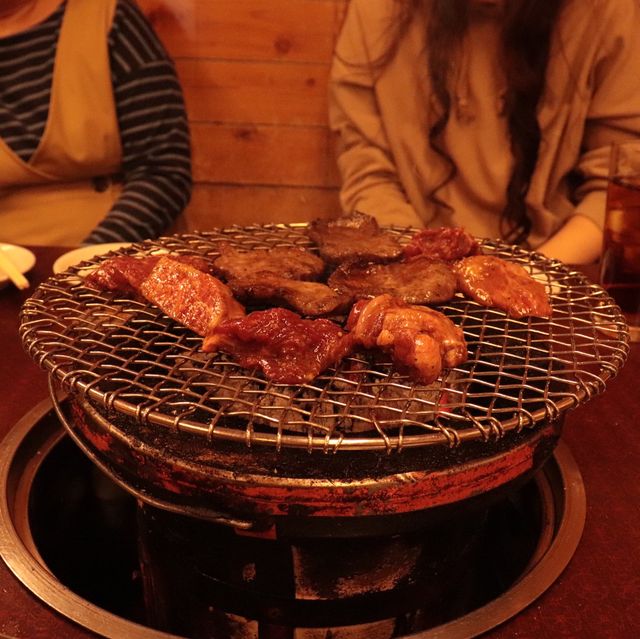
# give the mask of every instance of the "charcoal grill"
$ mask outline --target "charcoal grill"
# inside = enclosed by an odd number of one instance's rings
[[[81,274],[109,256],[101,256],[55,276],[40,286],[22,308],[20,334],[28,354],[49,373],[53,397],[62,390],[72,401],[57,409],[68,431],[84,451],[113,478],[147,504],[248,530],[287,534],[312,521],[318,534],[340,527],[344,534],[389,530],[422,521],[423,517],[491,495],[531,475],[549,457],[557,442],[565,414],[601,392],[625,362],[629,349],[625,318],[606,292],[563,264],[497,241],[481,240],[482,251],[519,263],[546,286],[554,309],[551,319],[513,318],[460,296],[438,307],[465,331],[469,359],[428,386],[417,385],[395,371],[388,360],[357,353],[305,385],[291,386],[274,383],[220,355],[201,352],[201,339],[148,304],[85,286]],[[222,242],[243,250],[262,250],[281,245],[314,249],[302,225],[262,225],[167,237],[122,248],[116,254],[183,253],[216,258]],[[391,227],[387,230],[405,244],[414,230]]]

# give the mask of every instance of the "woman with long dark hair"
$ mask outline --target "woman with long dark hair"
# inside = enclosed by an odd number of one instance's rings
[[[635,0],[351,0],[335,53],[330,82],[330,122],[338,137],[338,162],[342,177],[341,202],[345,212],[360,211],[374,215],[380,222],[416,226],[462,226],[477,236],[502,238],[568,262],[586,263],[596,259],[600,251],[610,142],[640,137],[640,4]]]

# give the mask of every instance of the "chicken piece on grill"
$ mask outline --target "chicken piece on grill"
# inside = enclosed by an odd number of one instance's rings
[[[228,285],[236,297],[246,303],[253,302],[269,302],[273,305],[289,307],[302,315],[315,317],[346,311],[352,300],[352,296],[340,294],[323,283],[292,280],[266,271],[266,273],[255,273],[250,276],[228,280]]]
[[[84,282],[101,290],[106,290],[129,294],[137,294],[141,283],[151,272],[162,257],[169,257],[175,261],[190,265],[195,268],[206,273],[211,268],[211,263],[205,259],[197,256],[174,254],[165,255],[125,256],[114,256],[103,261],[97,268],[86,275]]]
[[[330,264],[338,264],[347,260],[354,260],[374,262],[386,262],[399,258],[402,254],[402,247],[395,237],[381,230],[375,218],[368,215],[356,212],[351,215],[342,217],[332,220],[316,220],[310,224],[307,233],[311,240],[317,244],[321,257]]]
[[[203,350],[207,352],[221,351],[229,355],[242,366],[246,368],[259,367],[267,378],[279,383],[292,384],[302,384],[313,379],[328,367],[337,363],[350,352],[352,345],[351,336],[330,320],[324,319],[304,319],[292,311],[282,308],[273,308],[261,311],[255,311],[242,318],[223,322],[207,335],[203,344]]]
[[[167,257],[162,257],[139,286],[139,293],[150,302],[157,306],[167,315],[201,336],[209,334],[222,321],[244,316],[244,308],[233,296],[229,288],[218,279],[188,264],[182,263]]]
[[[517,318],[532,316],[546,318],[551,317],[552,309],[545,286],[532,278],[530,274],[521,266],[494,256],[479,255],[465,258],[455,264],[454,269],[457,275],[459,290],[482,305],[503,309],[509,317]]]
[[[451,299],[456,291],[456,276],[448,264],[439,260],[433,260],[424,256],[419,256],[411,260],[381,264],[367,264],[348,262],[341,264],[331,275],[328,280],[328,285],[340,293],[349,295],[356,299],[386,294],[390,294],[410,304],[432,304],[441,303]]]
[[[361,300],[354,305],[347,321],[347,327],[351,332],[355,343],[369,349],[377,347],[389,352],[395,365],[399,370],[404,371],[413,379],[423,384],[429,384],[437,379],[443,368],[452,368],[466,361],[467,349],[462,330],[443,314],[427,307],[410,305],[390,295],[382,295],[369,300]]]
[[[424,229],[415,233],[404,249],[404,258],[412,258],[422,255],[432,258],[451,262],[480,252],[480,246],[473,236],[460,227],[441,227],[433,229]]]
[[[270,272],[285,278],[300,280],[318,280],[323,273],[325,265],[321,258],[305,249],[292,247],[277,247],[266,250],[239,251],[227,244],[223,244],[220,248],[221,255],[214,261],[213,265],[216,273],[227,279],[245,278],[254,277],[257,272]]]

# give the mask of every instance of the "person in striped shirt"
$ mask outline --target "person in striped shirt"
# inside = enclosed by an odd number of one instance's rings
[[[181,90],[172,61],[134,0],[4,0],[0,6],[0,241],[34,245],[41,244],[73,245],[83,243],[134,241],[156,237],[169,229],[189,201],[192,185],[189,129]]]

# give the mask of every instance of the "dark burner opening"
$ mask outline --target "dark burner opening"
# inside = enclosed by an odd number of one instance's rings
[[[60,582],[85,599],[121,617],[144,623],[142,587],[136,542],[136,500],[99,471],[68,437],[64,437],[52,448],[35,476],[29,502],[29,521],[34,542],[42,558]]]
[[[415,532],[387,537],[340,539],[290,539],[282,541],[237,536],[232,529],[147,507],[138,508],[135,499],[98,471],[67,436],[54,447],[37,472],[30,497],[30,521],[34,542],[47,566],[62,583],[88,601],[126,619],[192,638],[236,639],[247,620],[259,620],[259,639],[293,637],[293,627],[361,626],[387,620],[390,638],[425,630],[468,613],[506,592],[522,575],[537,548],[542,531],[543,505],[536,483],[532,480],[483,507]]]

